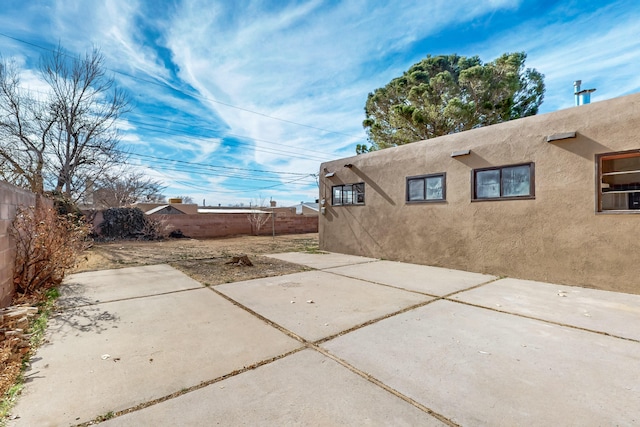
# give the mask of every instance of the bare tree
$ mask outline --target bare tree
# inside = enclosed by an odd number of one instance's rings
[[[142,173],[138,172],[122,173],[121,174],[111,173],[106,174],[95,183],[92,193],[94,205],[98,208],[107,208],[124,207],[129,206],[137,202],[155,202],[164,200],[164,196],[160,193],[166,188],[159,182],[147,177]]]
[[[0,155],[2,176],[39,194],[43,192],[45,180],[54,189],[68,198],[77,200],[85,190],[87,182],[93,182],[111,166],[124,159],[124,154],[118,149],[119,141],[117,122],[130,108],[124,92],[116,87],[113,78],[106,75],[103,56],[96,48],[84,56],[71,57],[59,46],[51,55],[42,59],[40,66],[40,74],[49,87],[48,93],[40,100],[21,86],[16,65],[3,63],[0,67]]]
[[[189,196],[174,196],[176,197],[171,197],[174,198],[179,199],[181,200],[183,204],[193,204],[194,202],[194,201],[193,197]]]
[[[41,102],[21,88],[18,69],[15,62],[1,61],[0,66],[0,176],[5,180],[14,184],[28,189],[37,194],[42,194],[44,190],[45,159],[48,146],[49,136],[55,126],[56,119]]]
[[[260,196],[259,200],[255,200],[251,203],[252,207],[251,212],[248,216],[248,220],[251,225],[252,231],[254,235],[258,235],[261,229],[268,220],[269,220],[271,213],[263,211],[261,208],[265,205],[265,199]]]
[[[52,150],[55,157],[53,168],[56,175],[55,189],[69,197],[83,193],[86,181],[95,179],[116,161],[122,160],[122,154],[118,149],[119,137],[116,121],[129,110],[127,97],[124,92],[115,86],[114,79],[105,75],[104,58],[96,48],[82,57],[70,58],[60,47],[49,57],[44,59],[41,64],[41,74],[52,90],[50,102],[53,115],[57,118],[55,132],[50,133]]]

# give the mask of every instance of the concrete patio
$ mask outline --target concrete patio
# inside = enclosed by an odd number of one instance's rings
[[[271,257],[309,266],[315,270],[288,275],[206,287],[166,265],[91,272],[70,276],[65,284],[58,314],[51,319],[46,342],[38,351],[26,376],[26,385],[9,425],[19,426],[68,426],[104,418],[103,426],[162,425],[412,425],[510,426],[521,425],[632,426],[640,423],[640,296],[528,281],[337,254],[286,253]]]

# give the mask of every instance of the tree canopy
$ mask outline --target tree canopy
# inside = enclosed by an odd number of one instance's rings
[[[95,182],[92,194],[94,207],[101,209],[108,208],[112,208],[127,207],[137,202],[162,203],[165,201],[165,196],[161,194],[165,187],[159,181],[146,177],[143,173],[134,171],[118,170],[114,170],[104,174]]]
[[[46,185],[70,199],[78,199],[86,189],[87,183],[93,182],[116,163],[123,161],[123,153],[118,149],[119,139],[117,123],[121,116],[129,110],[128,99],[124,92],[115,86],[114,78],[106,76],[103,57],[97,49],[83,56],[70,56],[60,47],[42,59],[39,70],[42,81],[47,84],[47,93],[35,92],[21,85],[19,70],[15,63],[4,61],[0,62],[0,177],[17,185],[25,187],[37,194],[42,194]]]
[[[504,54],[492,62],[483,63],[478,56],[466,57],[455,55],[428,56],[414,65],[400,77],[394,79],[385,86],[369,94],[365,108],[366,119],[362,122],[372,146],[358,145],[357,154],[369,151],[396,146],[537,114],[539,107],[543,100],[545,87],[542,74],[535,70],[524,66],[526,57],[524,52]]]

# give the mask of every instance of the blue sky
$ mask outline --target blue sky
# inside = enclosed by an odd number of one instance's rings
[[[22,85],[38,91],[43,87],[35,72],[40,56],[59,44],[75,55],[99,47],[119,85],[130,93],[134,109],[120,122],[123,146],[132,153],[128,168],[140,170],[165,184],[167,197],[190,196],[199,204],[226,205],[273,198],[281,207],[318,198],[315,176],[322,161],[354,155],[356,144],[367,142],[362,123],[367,94],[382,86],[428,54],[478,55],[487,63],[505,52],[526,51],[528,65],[544,74],[547,89],[540,113],[573,107],[573,80],[582,79],[584,88],[597,88],[592,103],[640,91],[640,4],[635,0],[581,0],[577,1],[509,0],[292,1],[208,0],[3,0],[0,12],[0,53],[5,59],[14,58],[23,68]]]

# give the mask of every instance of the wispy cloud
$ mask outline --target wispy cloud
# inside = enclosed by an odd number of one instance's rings
[[[608,99],[637,91],[640,87],[637,71],[640,66],[640,12],[634,0],[617,2],[593,2],[587,6],[578,2],[564,3],[554,8],[548,16],[535,17],[511,28],[495,38],[489,46],[475,46],[477,50],[491,59],[506,51],[526,51],[528,55],[527,66],[535,68],[544,74],[547,88],[542,111],[552,111],[573,106],[573,80],[581,80],[590,87],[597,87],[598,91],[593,100]],[[590,13],[577,13],[587,8]]]
[[[38,0],[23,2],[11,1],[0,17],[0,31],[47,48],[59,43],[71,52],[82,53],[95,46],[100,48],[119,83],[130,92],[135,110],[122,122],[123,141],[133,150],[148,157],[137,160],[169,185],[171,192],[227,203],[255,198],[257,192],[293,203],[318,197],[314,175],[322,160],[353,155],[355,143],[366,142],[362,124],[366,95],[398,75],[429,53],[479,54],[486,62],[507,51],[528,51],[528,65],[546,74],[547,92],[543,112],[572,106],[572,81],[578,79],[598,88],[595,101],[639,90],[640,42],[640,13],[634,0],[547,2],[540,0],[446,0],[393,2],[380,0],[325,1],[315,0],[264,1],[158,0],[106,0],[88,5],[82,0]],[[25,82],[37,87],[37,75],[30,71],[43,51],[6,38],[0,40],[0,52],[19,58],[26,66]],[[191,172],[184,168],[170,172],[168,164],[153,157],[223,166],[213,172]],[[299,176],[262,174],[264,182],[234,172],[231,167],[304,174]]]

